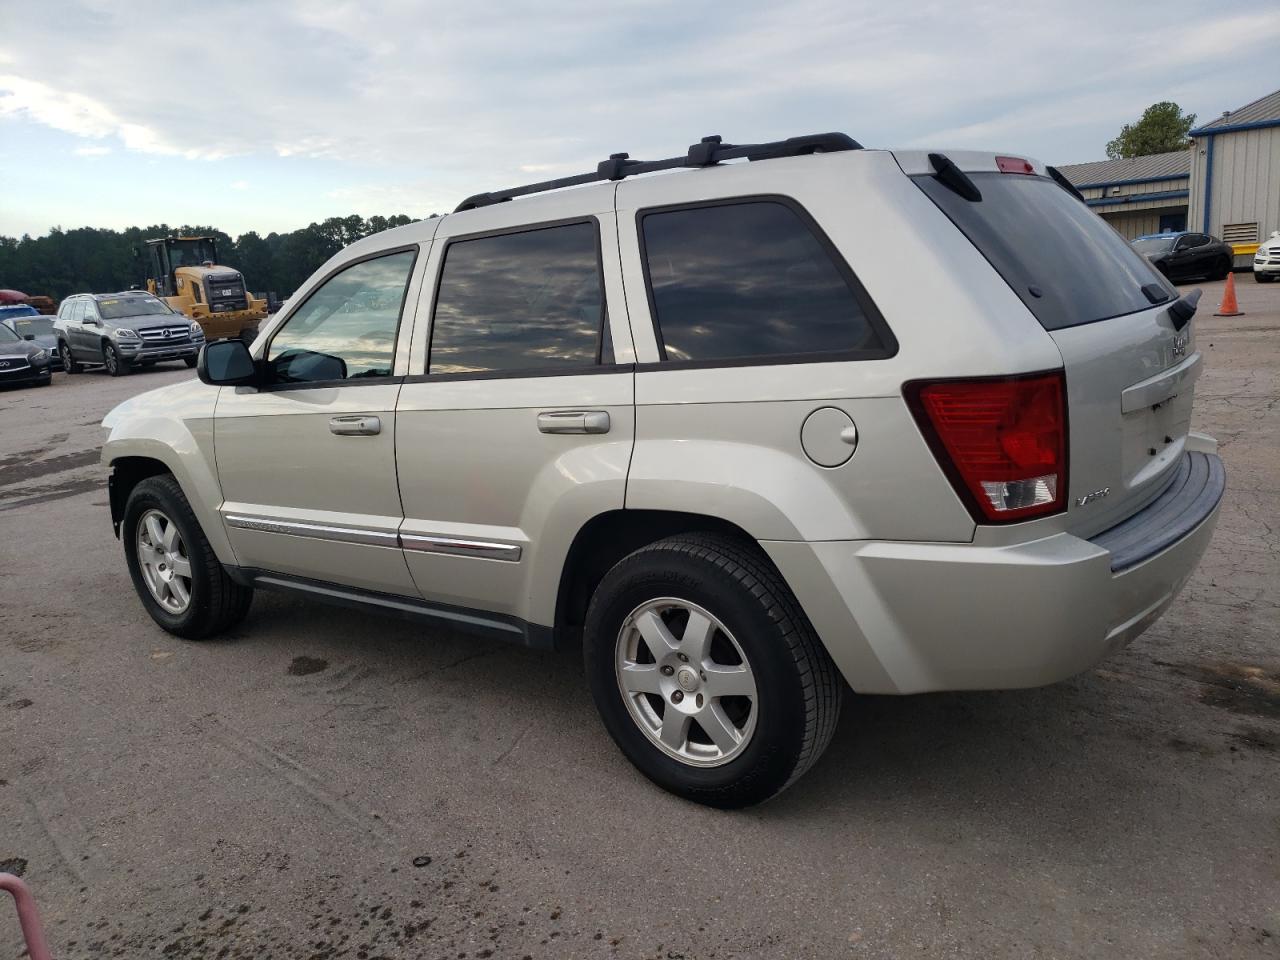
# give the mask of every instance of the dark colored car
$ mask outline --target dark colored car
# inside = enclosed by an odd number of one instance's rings
[[[1232,268],[1234,257],[1233,248],[1218,238],[1202,233],[1182,232],[1142,236],[1131,242],[1134,248],[1149,259],[1160,272],[1172,281],[1203,278],[1214,280],[1224,279]]]
[[[51,383],[50,350],[33,341],[27,340],[17,334],[6,324],[0,324],[0,385],[21,384],[47,385]]]
[[[0,325],[4,325],[24,340],[32,341],[47,349],[50,353],[50,365],[52,370],[62,370],[62,362],[57,347],[57,339],[53,325],[54,317],[42,314],[31,305],[0,305]]]

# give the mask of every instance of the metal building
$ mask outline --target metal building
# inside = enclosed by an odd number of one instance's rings
[[[1257,243],[1280,229],[1280,89],[1192,131],[1191,168],[1191,191],[1188,220],[1189,228],[1215,235],[1234,245],[1238,256],[1254,253]]]
[[[1106,160],[1058,167],[1085,197],[1087,204],[1130,240],[1148,234],[1187,229],[1191,173],[1191,151],[1183,150],[1128,159]]]

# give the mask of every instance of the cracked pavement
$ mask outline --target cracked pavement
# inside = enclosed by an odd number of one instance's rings
[[[1207,366],[1197,390],[1194,428],[1218,436],[1230,486],[1215,538],[1198,572],[1165,617],[1129,648],[1080,677],[1042,690],[848,699],[833,748],[809,775],[771,804],[735,814],[697,808],[657,791],[625,762],[598,724],[575,653],[538,653],[263,593],[230,639],[186,644],[155,628],[136,600],[108,520],[98,420],[119,399],[190,376],[186,368],[161,368],[125,378],[56,374],[54,387],[0,394],[0,868],[22,872],[37,896],[55,956],[223,958],[598,957],[1278,957],[1280,939],[1280,285],[1260,285],[1237,275],[1243,318],[1212,318],[1222,284],[1207,284],[1195,329]],[[0,902],[0,956],[18,956],[19,933],[11,906]]]

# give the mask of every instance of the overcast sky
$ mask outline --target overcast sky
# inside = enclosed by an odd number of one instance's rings
[[[585,170],[616,150],[641,158],[675,156],[704,134],[744,143],[829,130],[845,131],[866,145],[998,148],[1061,163],[1101,159],[1107,141],[1152,102],[1170,98],[1205,121],[1280,87],[1280,3],[1210,5],[1197,0],[1036,2],[753,2],[542,0],[527,3],[471,2],[150,2],[146,0],[0,0],[0,234],[44,233],[52,226],[209,223],[232,232],[288,230],[331,215],[446,212],[469,193]]]

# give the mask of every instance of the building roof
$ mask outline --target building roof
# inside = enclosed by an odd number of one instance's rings
[[[1059,166],[1058,170],[1077,188],[1088,185],[1108,185],[1136,181],[1172,179],[1190,176],[1190,150],[1180,150],[1171,152],[1126,159],[1106,160]]]
[[[1280,89],[1245,105],[1237,110],[1226,112],[1220,117],[1192,131],[1193,136],[1203,131],[1208,132],[1220,131],[1245,125],[1280,123]]]

